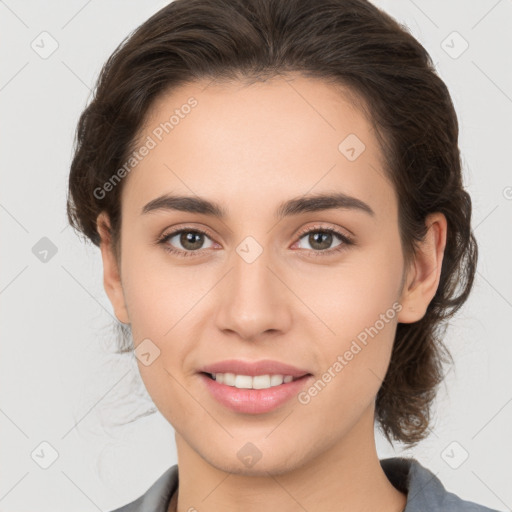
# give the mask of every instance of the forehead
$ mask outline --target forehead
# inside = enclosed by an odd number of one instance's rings
[[[219,203],[245,204],[247,208],[269,205],[269,201],[315,192],[334,190],[358,196],[385,214],[393,216],[396,212],[393,188],[385,176],[381,152],[371,124],[354,103],[354,95],[340,87],[319,80],[295,75],[248,84],[238,81],[221,83],[208,81],[194,82],[179,87],[161,96],[152,106],[140,131],[135,150],[145,145],[151,147],[128,174],[123,193],[123,202],[140,209],[146,202],[163,193],[170,192],[208,197],[214,194]]]

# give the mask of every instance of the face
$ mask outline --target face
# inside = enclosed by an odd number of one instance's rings
[[[125,178],[122,199],[121,255],[119,281],[109,251],[102,246],[105,269],[105,285],[119,321],[131,324],[140,373],[153,402],[176,430],[179,450],[198,454],[204,461],[221,470],[251,474],[278,473],[297,468],[332,449],[373,434],[374,401],[389,363],[397,322],[417,320],[428,303],[428,288],[417,305],[409,285],[414,276],[405,269],[398,227],[398,201],[391,183],[385,177],[382,158],[372,127],[341,90],[317,80],[296,76],[251,85],[192,83],[175,90],[155,102],[138,139],[151,148]],[[268,389],[250,390],[219,383],[204,373],[211,365],[229,360],[248,362],[273,361],[295,367],[295,380]],[[236,372],[215,372],[260,376],[258,385],[269,386],[262,374],[293,374],[291,368],[239,366]],[[307,202],[313,197],[336,195],[343,202]],[[166,195],[191,197],[192,201],[153,201]],[[214,203],[224,215],[214,215],[203,201]],[[177,109],[171,128],[164,124]],[[260,460],[252,467],[247,455]],[[245,386],[248,380],[240,378],[237,385]]]

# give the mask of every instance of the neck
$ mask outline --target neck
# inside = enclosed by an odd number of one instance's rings
[[[283,512],[323,512],[328,511],[347,512],[377,510],[384,512],[402,512],[406,504],[406,495],[400,492],[390,483],[381,467],[376,450],[374,432],[374,411],[372,407],[362,416],[361,421],[326,450],[299,465],[274,467],[252,474],[246,470],[244,475],[239,468],[226,470],[213,465],[195,451],[180,434],[176,433],[176,442],[178,454],[179,482],[177,512],[206,509],[210,512],[223,512],[227,510],[243,510],[247,512],[267,512],[274,509]]]

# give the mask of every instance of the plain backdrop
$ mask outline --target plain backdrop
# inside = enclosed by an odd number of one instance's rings
[[[1,341],[0,374],[0,511],[108,511],[138,497],[171,465],[177,462],[172,428],[158,412],[121,427],[113,427],[152,406],[141,391],[132,359],[108,355],[113,346],[112,309],[103,289],[100,250],[81,241],[66,223],[65,202],[75,127],[103,63],[125,36],[168,2],[161,1],[81,0],[52,1],[0,0],[1,67],[0,82],[1,158],[0,217],[2,233],[0,289]],[[473,226],[480,246],[480,258],[473,295],[449,327],[446,340],[456,362],[439,391],[429,438],[413,449],[392,448],[377,434],[380,458],[402,453],[415,457],[441,479],[446,488],[464,498],[503,511],[512,509],[511,459],[512,389],[510,321],[512,317],[512,175],[510,162],[512,98],[512,77],[510,55],[512,48],[512,2],[508,0],[381,0],[374,2],[404,24],[427,49],[451,93],[460,121],[460,141],[466,185],[472,196],[474,208]]]

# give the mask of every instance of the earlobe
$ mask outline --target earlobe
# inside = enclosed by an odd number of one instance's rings
[[[101,212],[97,218],[97,231],[101,238],[100,247],[103,264],[103,271],[104,275],[103,280],[104,288],[112,304],[117,319],[122,323],[129,324],[130,322],[125,302],[118,264],[113,250],[112,245],[110,226],[110,222],[106,212]]]
[[[412,323],[421,319],[425,314],[428,306],[437,291],[440,279],[444,250],[446,245],[447,223],[445,216],[440,211],[427,216],[426,223],[428,230],[423,241],[418,246],[414,259],[409,268],[401,296],[402,309],[397,318],[398,322],[405,323]]]

